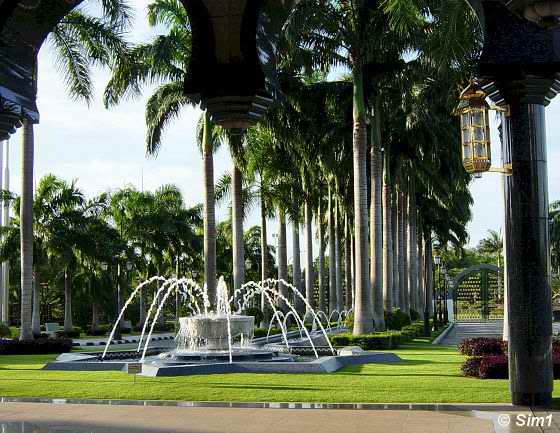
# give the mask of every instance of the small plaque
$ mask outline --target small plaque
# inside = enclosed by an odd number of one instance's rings
[[[129,363],[127,366],[127,370],[128,374],[132,374],[134,375],[141,374],[142,372],[142,363]]]

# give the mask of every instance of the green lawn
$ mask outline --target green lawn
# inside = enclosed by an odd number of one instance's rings
[[[52,372],[40,370],[44,363],[55,356],[0,356],[0,396],[76,398],[129,399],[215,401],[252,401],[303,402],[461,402],[509,402],[508,384],[506,380],[481,380],[462,377],[459,372],[463,357],[453,349],[434,346],[420,339],[395,351],[404,360],[400,364],[351,367],[332,374],[313,374],[299,375],[277,374],[238,374],[161,378],[138,377],[135,385],[132,377],[120,372]],[[555,397],[560,397],[560,380],[556,385]]]

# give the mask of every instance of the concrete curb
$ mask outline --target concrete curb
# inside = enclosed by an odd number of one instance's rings
[[[443,339],[447,338],[446,337],[449,333],[454,328],[455,324],[456,323],[450,323],[446,329],[431,343],[434,345],[439,345]]]
[[[37,398],[29,397],[20,398],[16,397],[0,397],[0,404],[11,403],[36,403],[62,405],[110,405],[133,406],[151,406],[217,408],[278,409],[312,410],[328,409],[333,410],[386,410],[401,411],[406,410],[415,411],[465,411],[498,412],[527,411],[531,408],[502,403],[335,403],[279,402],[257,402],[183,401],[161,400],[126,400],[122,399],[108,400],[101,399],[47,398],[41,397]]]

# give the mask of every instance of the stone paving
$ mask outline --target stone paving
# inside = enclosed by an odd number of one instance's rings
[[[402,410],[272,409],[204,407],[120,406],[29,403],[0,403],[0,432],[5,433],[158,433],[277,433],[297,432],[344,433],[520,433],[557,433],[560,413],[541,413],[542,417],[551,415],[553,421],[549,427],[546,421],[544,427],[515,427],[517,416],[524,420],[538,414],[527,411],[508,411],[476,410],[444,411]],[[510,425],[504,426],[509,419]]]

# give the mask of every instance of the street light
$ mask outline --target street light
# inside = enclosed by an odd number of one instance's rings
[[[250,270],[252,267],[252,263],[250,259],[248,257],[245,261],[245,267]]]
[[[496,172],[511,175],[511,164],[505,164],[503,168],[493,168],[491,164],[491,146],[489,114],[490,109],[503,112],[507,111],[506,109],[494,106],[490,107],[486,100],[487,95],[484,91],[480,89],[474,81],[471,82],[460,95],[460,102],[455,112],[460,118],[462,153],[463,166],[468,173],[473,174],[476,178],[480,178],[482,173],[489,172]]]
[[[101,264],[101,268],[103,271],[107,271],[108,269],[108,263],[106,262],[102,262]]]
[[[489,106],[486,101],[486,94],[481,90],[477,88],[474,82],[471,82],[467,88],[460,94],[460,101],[457,112],[460,117],[461,127],[463,164],[467,172],[474,174],[488,171],[491,167],[491,156],[489,118]]]
[[[129,261],[127,261],[125,267],[126,265],[126,269],[129,273],[131,271],[133,267],[133,263]]]

